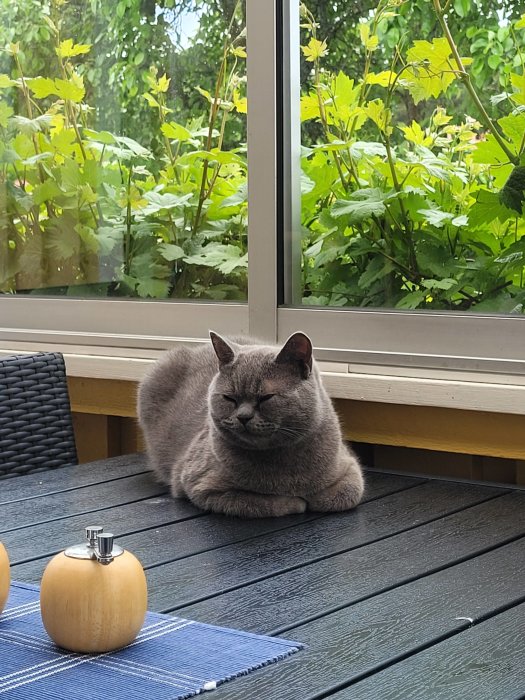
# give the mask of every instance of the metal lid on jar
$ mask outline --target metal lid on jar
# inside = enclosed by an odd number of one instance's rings
[[[64,552],[65,555],[71,558],[89,560],[96,560],[103,564],[109,564],[114,558],[123,554],[124,550],[119,546],[114,543],[114,535],[104,531],[103,527],[99,526],[89,526],[85,528],[87,542],[68,547]]]

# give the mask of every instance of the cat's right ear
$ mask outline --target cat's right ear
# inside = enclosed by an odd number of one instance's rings
[[[223,338],[213,331],[210,331],[210,338],[221,367],[224,365],[230,364],[233,360],[235,355],[233,350]]]

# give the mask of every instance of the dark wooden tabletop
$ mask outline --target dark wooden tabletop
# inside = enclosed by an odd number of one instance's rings
[[[354,512],[327,515],[313,514],[247,521],[203,513],[185,501],[174,501],[152,478],[143,455],[133,455],[0,481],[0,537],[11,555],[13,579],[37,584],[51,555],[82,539],[85,525],[99,524],[118,535],[118,543],[138,556],[147,571],[150,609],[217,624],[304,642],[308,648],[287,659],[221,686],[213,695],[217,700],[311,700],[325,698],[336,700],[516,700],[525,696],[525,491],[515,489],[367,471],[366,499]]]

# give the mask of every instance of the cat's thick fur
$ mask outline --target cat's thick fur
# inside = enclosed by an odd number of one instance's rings
[[[170,351],[154,365],[139,387],[138,411],[152,468],[163,482],[169,484],[174,497],[186,497],[203,509],[244,517],[279,516],[306,511],[340,511],[354,507],[362,497],[364,485],[361,469],[355,455],[343,442],[338,420],[313,359],[311,341],[303,333],[295,333],[282,348],[228,341],[211,332],[212,343],[197,349],[182,347]]]

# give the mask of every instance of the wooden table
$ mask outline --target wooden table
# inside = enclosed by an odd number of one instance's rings
[[[218,700],[321,700],[428,700],[511,700],[525,696],[525,491],[368,471],[366,500],[353,512],[330,515],[313,514],[247,521],[202,513],[187,502],[172,500],[152,478],[140,454],[0,481],[0,537],[10,552],[13,579],[37,583],[50,556],[82,538],[85,525],[101,525],[118,535],[118,542],[138,556],[146,568],[150,594],[149,608],[211,623],[303,641],[308,648],[283,661],[221,686],[212,696]]]

